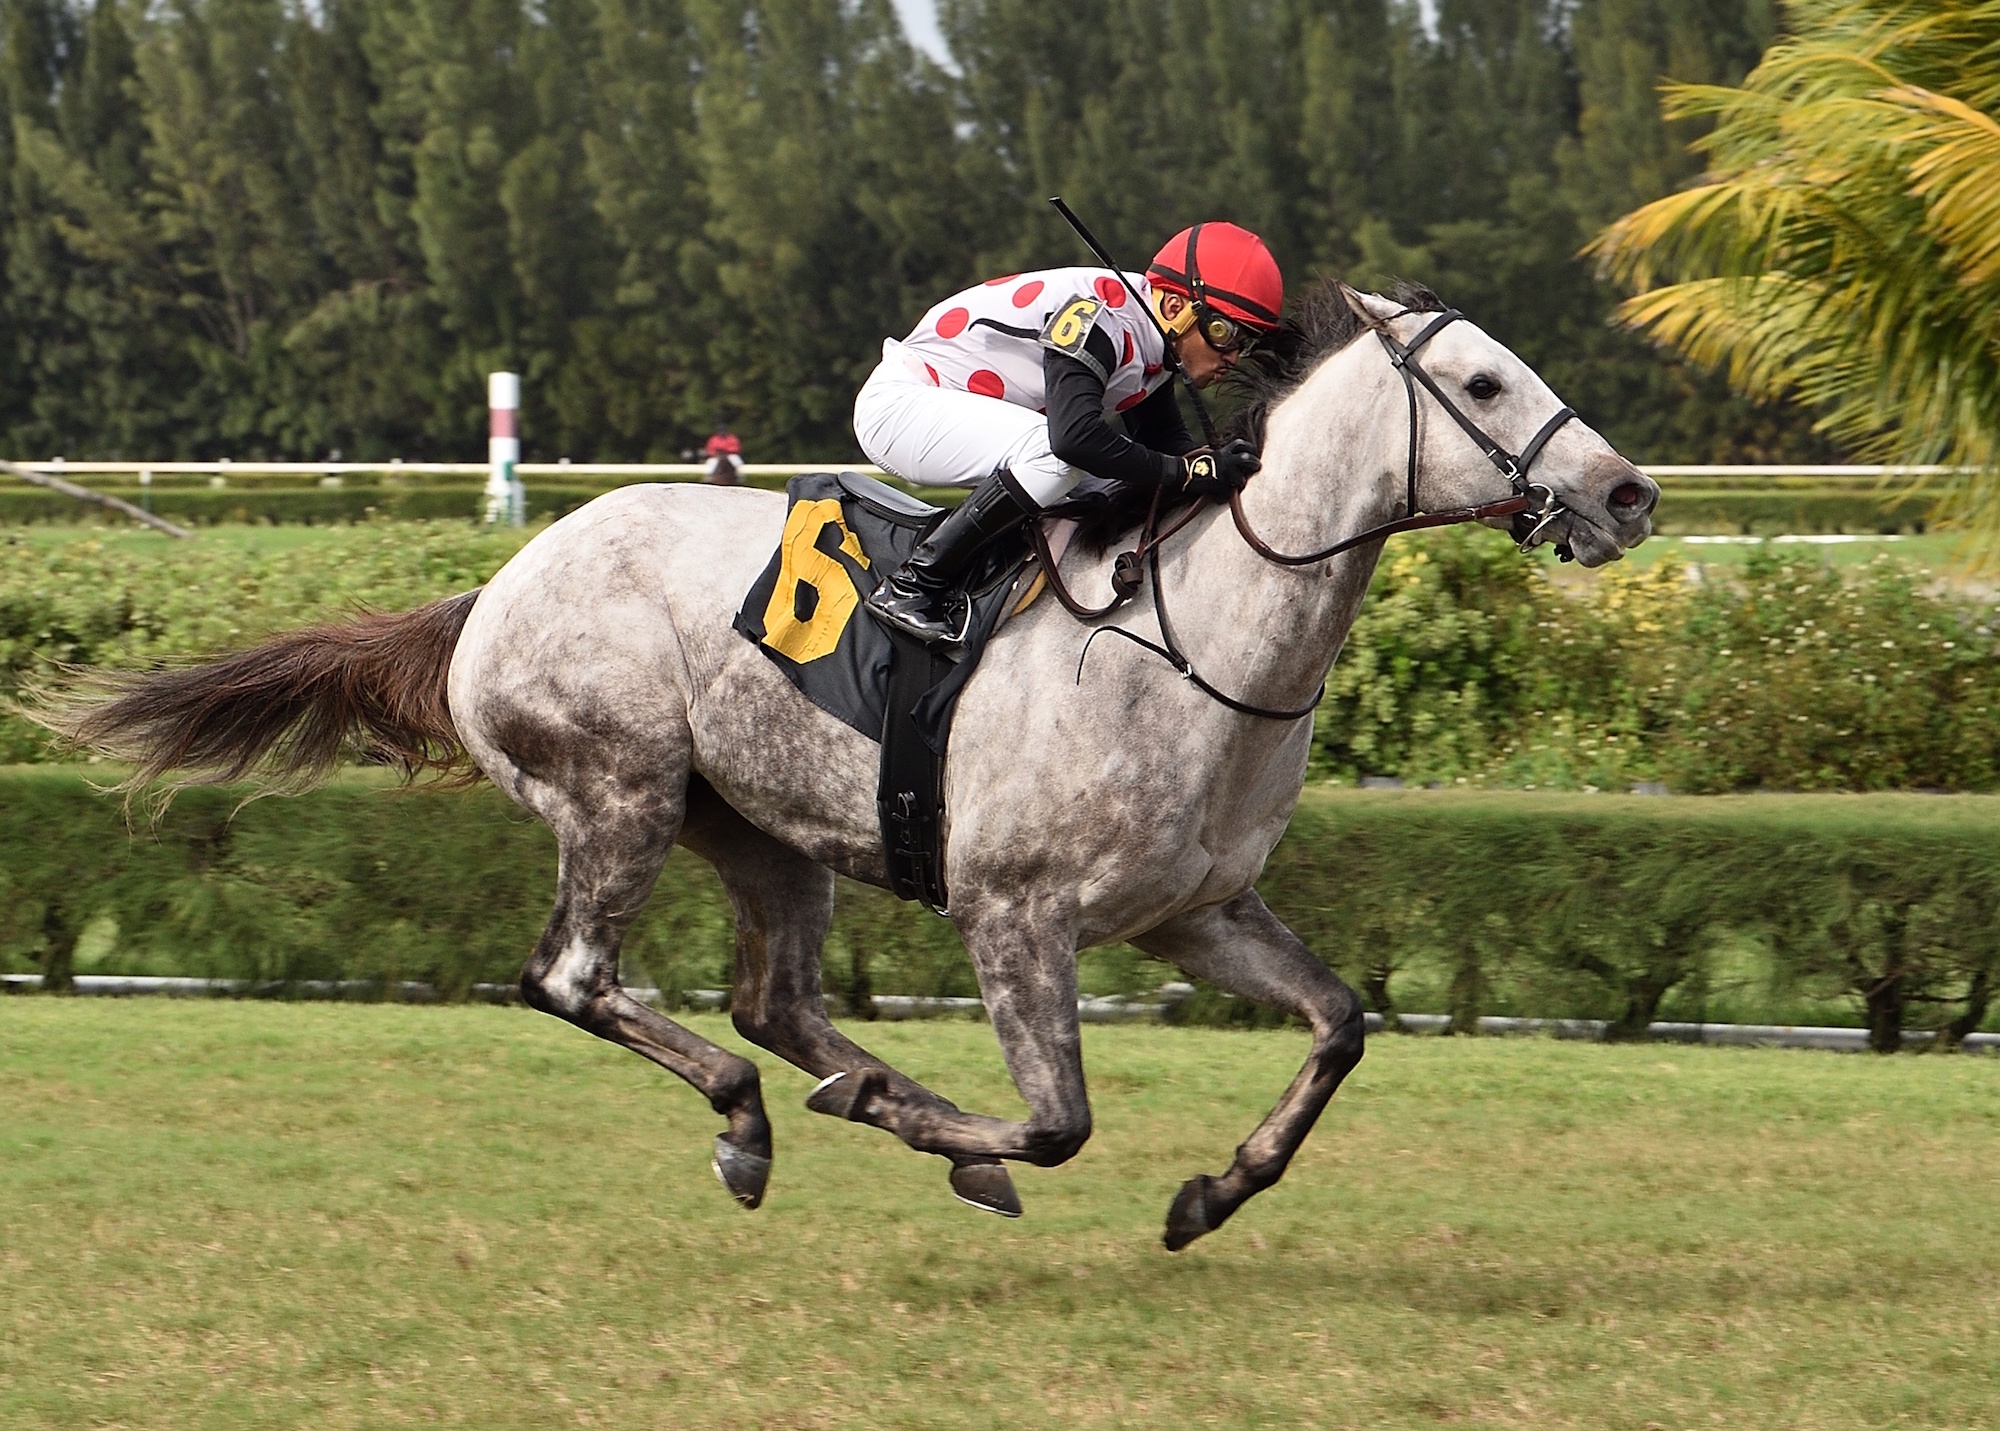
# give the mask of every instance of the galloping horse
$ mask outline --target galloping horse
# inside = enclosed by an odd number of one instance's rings
[[[630,996],[617,981],[619,944],[677,840],[715,865],[737,919],[732,1021],[744,1037],[820,1078],[810,1109],[879,1127],[950,1161],[952,1189],[974,1205],[1015,1216],[1020,1210],[1003,1159],[1053,1166],[1073,1157],[1092,1131],[1078,1028],[1076,950],[1121,939],[1229,992],[1302,1017],[1313,1031],[1307,1063],[1223,1174],[1188,1180],[1168,1211],[1165,1245],[1180,1249],[1277,1180],[1364,1047],[1359,999],[1268,910],[1252,887],[1299,799],[1312,722],[1271,715],[1310,707],[1357,615],[1383,543],[1371,538],[1334,557],[1281,566],[1275,552],[1310,553],[1398,518],[1540,493],[1535,535],[1564,542],[1582,566],[1599,566],[1646,538],[1659,489],[1567,410],[1521,359],[1418,289],[1389,300],[1331,284],[1293,325],[1246,418],[1264,436],[1263,468],[1230,511],[1209,507],[1164,545],[1147,579],[1173,598],[1172,637],[1198,677],[1187,679],[1138,642],[1103,642],[1052,602],[1034,604],[996,637],[962,696],[946,770],[948,914],[968,949],[1002,1054],[1030,1112],[1023,1122],[966,1112],[887,1065],[833,1026],[822,998],[819,956],[832,919],[836,871],[879,886],[888,882],[874,793],[878,746],[810,703],[730,623],[777,542],[786,511],[779,494],[687,484],[631,486],[599,498],[536,536],[484,587],[412,611],[291,633],[209,664],[113,679],[45,713],[70,739],[137,762],[136,784],[179,769],[195,780],[319,778],[358,744],[414,773],[474,766],[555,832],[561,855],[555,909],[521,976],[525,1001],[648,1058],[693,1084],[728,1123],[715,1142],[715,1172],[746,1208],[762,1200],[773,1150],[756,1067]],[[1086,597],[1108,590],[1112,561],[1072,549],[1062,574]],[[1162,635],[1156,607],[1137,601],[1102,621],[1149,640]]]

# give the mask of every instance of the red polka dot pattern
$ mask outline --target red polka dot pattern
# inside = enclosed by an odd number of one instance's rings
[[[1122,400],[1116,404],[1115,411],[1122,413],[1136,406],[1145,400],[1147,394],[1142,390]]]
[[[969,311],[961,306],[949,310],[937,320],[936,331],[939,336],[946,339],[954,339],[964,332],[970,321]]]
[[[1002,286],[1011,282],[1019,276],[1018,272],[990,279],[985,281],[984,286],[994,287]]]
[[[941,385],[939,376],[936,369],[931,365],[927,363],[924,366],[930,385],[937,387]]]
[[[1013,296],[1012,301],[1016,308],[1026,308],[1036,300],[1046,287],[1042,281],[1036,280],[1023,285]]]
[[[1134,356],[1134,343],[1131,335],[1128,331],[1124,336],[1123,355],[1121,359],[1121,365],[1132,361]]]
[[[1095,279],[1094,289],[1106,305],[1114,309],[1122,307],[1126,303],[1127,295],[1124,285],[1113,277],[1106,275]]]
[[[1003,378],[997,373],[988,369],[980,369],[972,374],[967,380],[967,391],[980,395],[995,398],[1003,398],[1005,394],[1005,384]]]

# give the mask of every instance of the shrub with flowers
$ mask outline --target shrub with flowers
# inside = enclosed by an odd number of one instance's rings
[[[1383,774],[1412,784],[1613,789],[1654,779],[1684,791],[2000,789],[2000,655],[1994,606],[1938,589],[1930,574],[1887,556],[1844,573],[1809,554],[1756,553],[1738,570],[1711,568],[1696,580],[1676,563],[1613,567],[1561,586],[1515,555],[1497,534],[1457,528],[1388,553],[1332,680],[1316,724],[1317,769],[1336,780]]]

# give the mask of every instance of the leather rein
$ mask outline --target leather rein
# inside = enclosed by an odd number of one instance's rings
[[[1570,406],[1560,407],[1516,456],[1466,416],[1422,366],[1417,355],[1440,331],[1465,315],[1454,309],[1440,312],[1406,345],[1389,332],[1388,323],[1413,311],[1408,309],[1384,319],[1362,314],[1405,384],[1409,419],[1406,516],[1367,529],[1319,551],[1295,556],[1276,551],[1255,533],[1243,508],[1241,489],[1232,492],[1228,502],[1236,529],[1250,548],[1266,561],[1291,568],[1313,564],[1399,533],[1503,517],[1515,518],[1509,533],[1524,554],[1540,542],[1546,530],[1566,511],[1550,488],[1527,478],[1532,464],[1561,427],[1578,415]],[[1310,716],[1326,693],[1324,681],[1310,702],[1294,710],[1267,709],[1229,696],[1201,676],[1177,640],[1168,615],[1159,566],[1159,547],[1201,513],[1207,501],[1193,502],[1163,531],[1159,526],[1162,489],[1157,487],[1137,546],[1114,559],[1111,600],[1094,609],[1080,604],[1062,581],[1039,520],[1028,523],[1031,543],[1050,587],[1062,606],[1080,621],[1094,622],[1132,601],[1149,573],[1162,641],[1157,643],[1117,626],[1098,627],[1086,641],[1076,669],[1078,682],[1092,641],[1108,631],[1161,656],[1198,689],[1231,710],[1256,717],[1289,722]],[[1419,511],[1417,496],[1419,427],[1417,389],[1419,382],[1509,482],[1514,494],[1498,501],[1428,513]],[[1558,554],[1567,559],[1567,546],[1557,546]]]

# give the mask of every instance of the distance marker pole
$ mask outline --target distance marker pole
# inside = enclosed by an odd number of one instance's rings
[[[503,521],[517,527],[525,525],[525,489],[516,472],[520,454],[518,415],[520,400],[520,379],[518,374],[507,372],[489,373],[489,473],[485,493],[485,519],[491,525]]]

